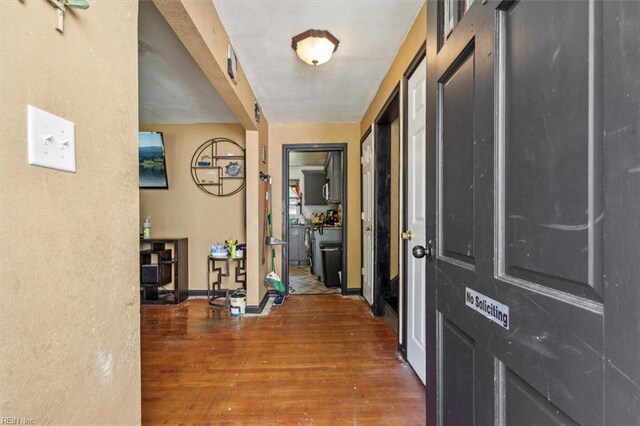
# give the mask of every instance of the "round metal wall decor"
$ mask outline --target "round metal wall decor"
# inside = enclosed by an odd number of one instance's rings
[[[213,138],[202,144],[195,152],[191,161],[191,172],[193,180],[202,191],[212,195],[221,197],[234,195],[242,190],[245,185],[245,150],[238,144],[229,138]]]

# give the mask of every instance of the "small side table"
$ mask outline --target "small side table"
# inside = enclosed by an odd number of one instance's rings
[[[246,290],[246,279],[245,258],[232,258],[228,257],[224,258],[218,258],[208,255],[208,270],[207,295],[208,303],[213,306],[217,306],[213,302],[216,298],[225,297],[225,307],[229,307],[229,298],[230,290],[237,290],[235,289],[224,289],[224,295],[217,295],[216,291],[221,292],[222,278],[230,276],[231,263],[234,262],[235,276],[235,283],[241,284],[241,288]],[[215,280],[212,280],[211,273],[215,273]]]

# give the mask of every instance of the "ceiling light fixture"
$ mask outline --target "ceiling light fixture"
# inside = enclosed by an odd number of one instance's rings
[[[292,47],[296,52],[299,58],[310,65],[319,65],[325,63],[330,60],[332,55],[338,48],[339,40],[327,30],[308,30],[292,38]]]

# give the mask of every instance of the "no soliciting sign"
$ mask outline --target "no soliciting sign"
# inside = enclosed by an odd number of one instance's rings
[[[465,298],[467,306],[483,315],[487,318],[508,330],[509,330],[509,307],[490,298],[465,286],[466,292]]]

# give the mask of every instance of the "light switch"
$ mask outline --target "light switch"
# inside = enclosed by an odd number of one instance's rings
[[[76,172],[75,157],[75,124],[69,121],[37,108],[30,105],[28,107],[28,164],[71,172]]]

